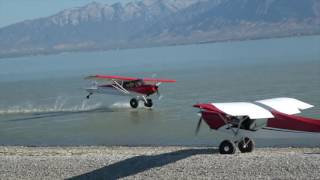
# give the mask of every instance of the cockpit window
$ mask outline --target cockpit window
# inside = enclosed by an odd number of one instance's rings
[[[128,81],[123,83],[123,87],[126,88],[132,88],[139,87],[143,85],[143,82],[141,80],[138,80],[134,81]]]

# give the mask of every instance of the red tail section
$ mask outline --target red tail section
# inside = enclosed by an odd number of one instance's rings
[[[284,129],[300,131],[315,132],[320,132],[320,120],[304,117],[294,115],[290,115],[282,113],[276,111],[272,111],[272,115],[273,114],[275,118],[268,119],[267,125],[268,127]]]

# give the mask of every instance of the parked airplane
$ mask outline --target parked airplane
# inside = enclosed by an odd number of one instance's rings
[[[94,93],[106,94],[126,96],[131,96],[130,105],[133,108],[137,108],[139,104],[139,101],[143,101],[146,108],[147,107],[152,107],[153,105],[152,99],[148,98],[154,94],[158,94],[160,97],[159,88],[160,83],[173,83],[177,80],[164,79],[148,78],[140,78],[130,77],[103,75],[96,75],[92,76],[89,76],[85,79],[98,80],[105,80],[110,82],[103,84],[99,85],[96,80],[92,87],[85,89],[90,93],[87,96],[88,100]]]
[[[240,130],[249,131],[256,131],[263,129],[282,131],[288,131],[295,132],[299,131],[310,132],[320,132],[320,120],[294,115],[301,112],[301,110],[307,109],[313,107],[312,105],[293,98],[275,98],[271,99],[267,99],[254,102],[255,103],[245,102],[217,103],[196,104],[194,107],[199,108],[201,116],[197,125],[196,133],[198,133],[202,120],[204,120],[212,130],[223,130],[229,134],[231,133],[230,139],[224,140],[219,144],[219,150],[221,154],[234,154],[236,150],[236,144],[241,153],[252,152],[255,146],[254,142],[251,138],[243,136]]]

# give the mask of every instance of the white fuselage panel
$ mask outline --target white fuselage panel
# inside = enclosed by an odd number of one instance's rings
[[[108,94],[110,95],[125,96],[132,96],[132,94],[130,93],[127,94],[113,87],[104,87],[98,86],[100,87],[95,87],[87,88],[86,90],[90,93]]]

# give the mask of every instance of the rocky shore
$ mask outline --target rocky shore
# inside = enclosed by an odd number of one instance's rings
[[[0,149],[0,179],[65,179],[69,178],[74,179],[116,179],[120,178],[129,179],[320,179],[320,148],[265,148],[257,149],[252,153],[241,154],[239,151],[234,155],[220,155],[216,148],[202,147],[17,147],[13,146],[9,147],[2,146]]]

